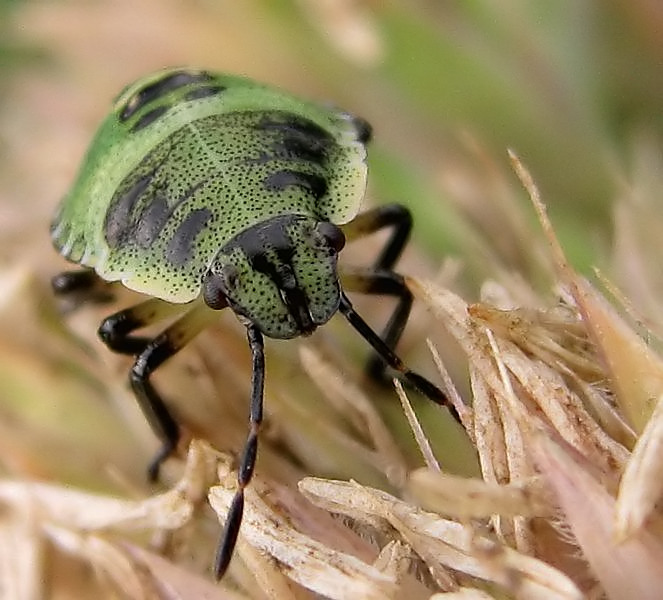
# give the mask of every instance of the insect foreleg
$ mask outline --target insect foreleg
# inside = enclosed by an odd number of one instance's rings
[[[150,380],[150,375],[168,359],[178,352],[209,324],[216,313],[199,304],[170,326],[163,332],[147,343],[136,359],[131,369],[129,377],[132,388],[142,410],[156,435],[162,442],[162,446],[148,467],[148,476],[151,481],[157,480],[160,466],[176,448],[180,435],[179,427],[160,395],[154,388]]]
[[[173,315],[183,312],[185,306],[169,303],[156,298],[151,298],[139,304],[115,313],[103,320],[98,330],[98,334],[103,342],[113,351],[122,354],[137,355],[144,351],[148,344],[152,341],[151,337],[130,335],[136,330],[161,321]]]

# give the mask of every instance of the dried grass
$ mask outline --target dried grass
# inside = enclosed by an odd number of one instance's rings
[[[172,460],[165,478],[180,476],[165,492],[149,494],[123,455],[127,438],[113,422],[115,445],[79,439],[75,449],[61,440],[64,461],[74,461],[80,476],[93,464],[114,466],[95,482],[114,491],[100,493],[57,483],[70,478],[43,460],[33,443],[50,435],[21,422],[28,443],[14,439],[6,468],[16,474],[0,482],[2,584],[6,597],[18,600],[58,596],[57,589],[86,589],[123,598],[308,598],[315,594],[331,598],[513,598],[655,597],[662,585],[663,531],[658,504],[661,498],[661,360],[589,282],[577,275],[566,262],[531,179],[514,156],[516,167],[535,203],[553,253],[560,299],[557,307],[520,307],[505,286],[486,286],[487,298],[501,298],[499,307],[487,301],[471,304],[432,281],[409,279],[410,289],[458,344],[468,361],[473,402],[461,407],[463,423],[476,449],[482,478],[462,477],[443,472],[412,407],[406,409],[429,468],[414,468],[374,402],[329,359],[328,338],[300,346],[300,361],[315,387],[303,380],[295,387],[291,355],[275,352],[267,394],[268,422],[255,481],[247,492],[247,509],[229,578],[214,586],[207,570],[217,531],[214,521],[223,522],[236,484],[230,460],[207,444],[193,439],[183,471]],[[4,276],[4,327],[20,307],[23,319],[34,324],[1,350],[15,362],[19,348],[34,353],[35,408],[43,404],[47,386],[56,394],[46,403],[65,421],[82,409],[78,399],[96,387],[116,406],[131,406],[130,393],[116,382],[127,361],[98,354],[61,326],[42,289],[26,273],[12,272]],[[212,440],[218,448],[240,447],[248,375],[238,329],[228,324],[208,335],[162,381],[194,432]],[[307,470],[347,473],[366,482],[305,477]],[[56,568],[66,556],[88,567],[65,577]],[[60,389],[65,379],[54,374],[64,360],[74,377],[66,391]],[[195,407],[186,403],[192,385],[198,389]],[[90,327],[90,316],[75,315],[79,327]],[[53,483],[37,483],[46,473]],[[225,405],[217,403],[222,386]],[[127,413],[130,423],[140,415]]]

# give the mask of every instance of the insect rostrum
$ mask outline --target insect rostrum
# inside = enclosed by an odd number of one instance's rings
[[[160,465],[176,450],[180,430],[161,396],[150,383],[150,375],[214,319],[217,311],[229,306],[246,328],[253,369],[249,434],[239,462],[238,487],[218,550],[214,573],[220,578],[228,568],[242,519],[245,487],[249,484],[255,464],[262,413],[264,377],[263,335],[283,340],[309,334],[339,311],[375,350],[368,371],[380,376],[387,365],[433,401],[448,405],[445,395],[429,381],[408,369],[394,352],[410,312],[412,297],[401,276],[392,270],[408,238],[412,223],[408,210],[399,205],[386,205],[358,214],[366,184],[366,147],[372,131],[366,122],[343,111],[323,107],[241,77],[186,69],[172,69],[146,76],[123,90],[94,138],[73,187],[59,207],[51,228],[53,243],[63,256],[86,269],[57,276],[55,288],[60,294],[94,285],[93,270],[101,280],[120,283],[147,296],[142,303],[111,315],[100,325],[99,336],[114,351],[136,356],[129,378],[139,404],[163,445],[148,469],[150,478],[157,479]],[[382,253],[369,269],[340,268],[336,260],[345,243],[386,227],[392,232]],[[382,335],[377,335],[355,311],[345,291],[394,296],[398,304]],[[153,339],[136,335],[135,331],[174,316],[178,318]]]

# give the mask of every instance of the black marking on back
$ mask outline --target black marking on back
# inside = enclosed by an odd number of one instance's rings
[[[152,185],[176,144],[174,140],[152,170],[131,182],[132,173],[122,181],[111,200],[104,222],[104,237],[110,248],[119,247],[131,242],[134,236],[138,235],[140,240],[139,244],[143,247],[147,247],[156,237],[168,218],[168,212],[167,199],[159,196],[159,190],[151,189]],[[139,167],[145,163],[149,164],[153,161],[154,151],[144,158]],[[138,208],[140,212],[136,215],[136,207],[139,202],[143,205]]]
[[[157,194],[146,203],[143,210],[133,224],[133,236],[138,246],[148,249],[157,238],[165,225],[172,212],[168,205],[167,197]]]
[[[138,111],[148,104],[165,95],[175,90],[185,86],[197,83],[207,83],[213,79],[210,74],[203,72],[198,72],[176,71],[142,88],[131,97],[120,112],[119,118],[120,122],[124,122],[130,118]]]
[[[275,139],[271,147],[272,152],[275,157],[280,159],[311,162],[324,166],[326,161],[329,147],[334,144],[334,138],[325,130],[312,121],[286,112],[274,112],[264,117],[254,128],[260,130],[273,132]]]
[[[156,171],[152,171],[136,180],[130,188],[121,196],[112,200],[105,218],[104,227],[104,232],[106,241],[111,248],[123,245],[127,240],[128,235],[132,228],[132,214],[136,203],[148,188],[154,176]]]
[[[272,149],[277,158],[289,160],[298,160],[306,162],[310,162],[324,166],[327,159],[327,145],[319,143],[316,139],[304,136],[294,135],[279,140],[273,144]]]
[[[216,84],[211,84],[207,85],[202,85],[191,90],[184,95],[184,100],[188,101],[206,98],[215,96],[225,91],[226,87],[221,85]]]
[[[326,179],[319,175],[288,169],[284,169],[271,174],[263,181],[264,188],[270,191],[282,191],[291,186],[299,187],[311,194],[318,200],[322,198],[327,192],[328,187]]]
[[[272,130],[278,132],[285,137],[290,136],[303,136],[317,141],[322,144],[328,144],[334,141],[333,136],[326,130],[310,120],[291,113],[275,111],[265,116],[255,127],[262,130]]]
[[[200,233],[207,225],[212,216],[211,210],[207,208],[198,208],[189,212],[176,229],[168,243],[166,250],[166,259],[175,266],[181,266],[187,263],[191,258],[195,240]]]
[[[106,216],[104,226],[105,239],[111,249],[131,245],[147,249],[158,239],[178,208],[195,195],[197,191],[221,175],[218,171],[211,172],[181,192],[178,197],[171,196],[172,191],[162,174],[162,167],[168,163],[171,154],[177,147],[184,134],[170,136],[167,148],[156,147],[135,169],[139,171],[144,164],[153,165],[158,155],[158,163],[146,174],[138,177],[132,173],[118,186],[118,190],[111,200]],[[179,250],[173,245],[173,262],[177,263],[186,253],[184,249]],[[182,217],[182,223],[177,224],[175,238],[183,224],[187,222],[188,214]],[[186,224],[179,235],[185,235],[187,228]],[[184,248],[186,240],[183,236],[180,246]],[[177,244],[172,239],[170,244]]]
[[[134,133],[146,127],[158,119],[166,113],[171,108],[168,106],[159,106],[142,115],[136,122],[132,127],[130,131]]]

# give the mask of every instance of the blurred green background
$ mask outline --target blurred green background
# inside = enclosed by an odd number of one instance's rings
[[[461,259],[467,284],[473,286],[493,270],[496,262],[534,276],[536,264],[526,241],[532,219],[523,193],[517,192],[526,210],[514,210],[512,188],[517,186],[509,170],[506,149],[513,148],[530,167],[548,203],[556,228],[574,265],[584,270],[603,259],[610,248],[612,204],[629,177],[634,144],[644,136],[659,141],[663,127],[663,5],[656,0],[465,0],[461,1],[373,0],[116,0],[40,1],[3,0],[0,4],[0,205],[1,261],[16,260],[15,235],[21,234],[21,256],[43,265],[44,234],[52,209],[70,181],[93,129],[122,85],[152,69],[177,63],[242,73],[324,101],[332,101],[367,118],[375,127],[370,196],[372,202],[399,201],[411,206],[417,219],[416,239],[436,263],[448,254]]]

